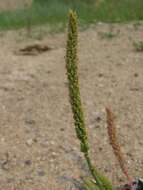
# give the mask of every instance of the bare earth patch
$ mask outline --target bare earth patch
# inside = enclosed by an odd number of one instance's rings
[[[11,10],[19,8],[24,8],[26,6],[30,6],[32,4],[32,0],[3,0],[5,1],[1,0],[0,1],[0,11],[9,10]]]
[[[49,34],[40,42],[48,45],[52,50],[36,56],[15,55],[14,51],[23,47],[29,44],[35,43],[35,40],[30,39],[21,40],[21,35],[11,32],[7,32],[0,40],[0,45],[1,49],[0,54],[0,125],[0,189],[7,190],[11,189],[20,190],[75,190],[78,188],[74,184],[81,176],[88,175],[88,170],[82,155],[79,151],[79,143],[76,138],[70,106],[68,100],[68,94],[65,64],[65,58],[66,34],[51,35]],[[112,39],[100,38],[99,32],[109,32],[109,25],[101,24],[97,26],[80,33],[79,46],[79,70],[81,93],[85,111],[86,119],[92,150],[92,158],[98,168],[112,180],[115,185],[124,184],[124,177],[121,172],[115,159],[108,141],[105,113],[105,106],[110,106],[115,113],[119,139],[126,155],[129,171],[133,177],[139,177],[143,176],[142,170],[143,166],[143,100],[143,53],[134,51],[133,41],[139,41],[143,40],[143,24],[136,28],[132,24],[124,25],[114,25],[114,31],[120,30],[119,34]]]

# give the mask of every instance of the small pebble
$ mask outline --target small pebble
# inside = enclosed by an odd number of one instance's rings
[[[33,125],[36,123],[35,120],[29,119],[27,119],[25,120],[26,124]]]
[[[138,77],[139,76],[138,73],[134,73],[134,77]]]
[[[27,145],[30,146],[33,144],[33,139],[28,139],[26,142]]]
[[[40,177],[45,176],[45,171],[41,170],[38,170],[37,172],[38,176],[42,176]]]
[[[103,77],[103,73],[99,73],[98,76],[99,77]]]
[[[1,138],[1,142],[5,142],[5,138]]]
[[[56,152],[52,152],[52,156],[55,157],[57,156],[57,153]]]
[[[27,160],[23,163],[25,163],[25,165],[29,166],[33,163],[32,162],[31,160]]]
[[[51,146],[52,145],[55,145],[55,141],[50,141]]]

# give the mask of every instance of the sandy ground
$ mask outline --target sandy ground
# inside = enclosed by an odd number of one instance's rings
[[[31,5],[32,1],[33,0],[0,0],[0,11],[9,10],[11,10],[19,8],[25,8],[23,7],[27,6]]]
[[[24,35],[24,31],[16,32],[1,33],[0,44],[1,49],[0,54],[0,149],[0,190],[75,190],[79,188],[73,184],[83,176],[88,175],[88,170],[82,155],[79,151],[79,144],[75,134],[71,110],[68,100],[68,92],[64,57],[65,55],[66,33],[53,35],[47,34],[44,37],[39,43],[47,44],[53,49],[45,53],[34,56],[25,56],[14,54],[18,49],[28,44],[33,44],[38,41],[34,39],[27,39]],[[138,41],[143,40],[143,24],[137,26],[132,24],[120,25],[112,26],[115,34],[118,30],[118,35],[113,38],[105,37],[101,38],[101,33],[108,34],[110,26],[103,24],[99,25],[80,33],[79,42],[79,71],[82,99],[84,106],[87,126],[92,149],[91,153],[93,161],[100,170],[111,179],[114,185],[124,184],[125,179],[115,159],[108,141],[105,114],[105,106],[109,105],[115,113],[119,138],[122,146],[125,153],[130,175],[135,178],[143,176],[143,108],[143,53],[134,51],[133,41]]]

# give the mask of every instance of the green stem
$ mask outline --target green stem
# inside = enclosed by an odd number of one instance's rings
[[[105,189],[102,184],[99,178],[98,177],[97,171],[95,169],[91,162],[91,160],[88,153],[84,153],[84,156],[88,165],[88,167],[92,176],[96,182],[98,186],[99,186],[101,190],[105,190]]]

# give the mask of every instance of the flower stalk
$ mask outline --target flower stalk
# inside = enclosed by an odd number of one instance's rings
[[[107,120],[107,125],[109,140],[113,150],[114,154],[118,161],[121,169],[124,174],[129,182],[130,185],[132,181],[130,175],[128,173],[128,169],[127,169],[125,160],[123,154],[121,150],[121,147],[119,143],[118,142],[117,136],[116,127],[114,120],[114,116],[111,110],[109,109],[111,108],[106,108]]]
[[[96,186],[101,190],[112,190],[111,184],[108,181],[105,177],[101,176],[94,166],[92,164],[89,154],[89,146],[87,133],[85,125],[84,113],[83,110],[80,95],[79,83],[78,74],[78,57],[77,53],[78,39],[78,33],[77,16],[75,12],[71,11],[70,10],[69,15],[68,34],[66,52],[66,66],[68,82],[69,94],[70,102],[73,114],[75,128],[77,136],[77,137],[80,141],[81,152],[83,152],[86,161],[91,174],[93,178],[96,182]]]

